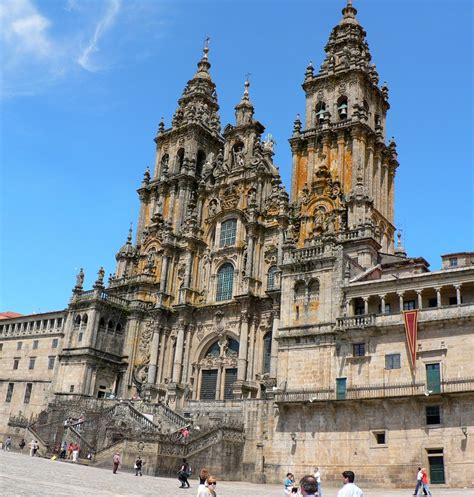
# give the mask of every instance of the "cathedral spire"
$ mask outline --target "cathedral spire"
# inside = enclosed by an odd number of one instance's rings
[[[253,105],[250,100],[249,95],[249,88],[250,84],[249,80],[249,76],[248,74],[244,84],[244,92],[241,100],[235,108],[236,112],[236,122],[237,126],[239,126],[251,123],[253,117],[254,111]]]
[[[203,54],[197,65],[197,70],[192,79],[188,81],[178,102],[178,108],[175,113],[172,122],[172,127],[175,128],[192,123],[197,123],[210,130],[212,134],[217,135],[220,133],[220,120],[218,112],[219,108],[217,100],[216,88],[209,71],[211,65],[208,59],[209,47],[207,37],[203,50]]]

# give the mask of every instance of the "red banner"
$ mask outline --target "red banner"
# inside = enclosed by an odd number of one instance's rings
[[[416,367],[417,335],[418,310],[403,311],[406,335],[410,358],[411,366],[414,370]]]

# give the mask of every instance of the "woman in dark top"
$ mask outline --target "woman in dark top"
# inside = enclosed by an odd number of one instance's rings
[[[183,459],[183,463],[178,473],[178,478],[181,483],[181,487],[179,488],[190,488],[190,485],[188,481],[188,477],[189,477],[191,473],[191,469],[186,459]]]

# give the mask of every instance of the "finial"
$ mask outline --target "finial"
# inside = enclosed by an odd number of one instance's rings
[[[143,182],[144,184],[148,184],[149,183],[151,178],[150,169],[148,165],[146,166],[146,170],[144,174]]]
[[[295,121],[294,120],[293,136],[296,136],[300,134],[301,132],[302,123],[301,122],[300,115],[301,114],[297,113]]]
[[[406,257],[406,253],[405,249],[402,244],[402,233],[400,229],[397,232],[397,240],[398,238],[397,246],[395,249],[395,254]]]
[[[82,291],[83,287],[84,280],[85,276],[83,269],[84,268],[80,268],[80,270],[78,274],[76,276],[76,284],[74,290],[75,291]]]
[[[210,37],[208,36],[207,35],[204,41],[203,52],[203,56],[202,58],[207,60],[208,56],[209,49],[209,45]]]
[[[133,227],[133,222],[131,222],[130,225],[127,238],[127,242],[130,243],[132,239]]]
[[[165,127],[164,118],[162,115],[160,122],[159,123],[158,131],[159,133],[163,133],[165,131]]]
[[[352,2],[352,0],[347,0],[346,6],[342,9],[342,13],[344,17],[344,21],[349,19],[352,21],[348,21],[346,22],[353,23],[357,23],[355,17],[357,13],[357,10],[353,7]]]
[[[398,247],[401,247],[401,242],[402,234],[400,230],[397,231]]]
[[[310,61],[306,69],[305,74],[305,81],[313,78],[314,76],[314,68],[312,62],[313,61]]]
[[[93,287],[93,288],[97,289],[98,288],[103,288],[104,285],[103,284],[104,280],[105,272],[104,268],[101,266],[98,271],[97,275],[97,279],[94,284]]]

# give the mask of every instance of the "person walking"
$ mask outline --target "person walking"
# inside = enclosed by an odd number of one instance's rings
[[[19,444],[20,452],[21,453],[23,453],[23,450],[26,445],[25,439],[23,438],[22,438]]]
[[[121,462],[120,453],[116,451],[113,457],[113,474],[116,474],[119,466]]]
[[[79,454],[80,448],[80,447],[78,443],[74,443],[72,449],[72,460],[73,462],[77,462]]]
[[[322,497],[321,479],[321,475],[320,471],[318,467],[315,467],[314,478],[316,479],[317,483],[317,489],[318,497]]]
[[[134,469],[135,467],[135,476],[139,476],[138,475],[142,476],[142,470],[143,462],[140,456],[138,456],[135,462]]]
[[[12,440],[10,436],[8,436],[5,441],[5,445],[4,449],[7,451],[10,451],[11,449]]]
[[[33,454],[31,455],[36,456],[37,456],[39,448],[39,445],[37,441],[35,440],[33,444]]]
[[[354,471],[348,470],[342,473],[343,480],[344,486],[340,489],[338,493],[338,497],[363,497],[363,492],[359,487],[354,484],[355,476]]]
[[[33,440],[31,440],[30,444],[29,442],[30,456],[33,457],[35,455],[34,450],[35,445],[35,441]]]
[[[65,441],[62,445],[60,452],[59,458],[62,459],[66,459],[66,455],[68,446],[67,442]]]
[[[191,468],[189,464],[185,458],[184,458],[180,469],[178,472],[178,479],[181,483],[181,486],[178,488],[190,488],[190,485],[188,481],[188,478],[191,474]]]
[[[422,468],[421,470],[422,474],[422,487],[428,496],[428,497],[432,497],[431,490],[430,492],[429,486],[429,482],[426,468]]]
[[[300,481],[300,487],[301,495],[304,497],[315,497],[317,490],[318,486],[317,481],[315,477],[311,475],[305,475]]]
[[[201,468],[200,472],[199,473],[199,484],[197,492],[197,497],[199,497],[200,493],[206,489],[207,487],[207,480],[209,476],[209,472],[207,468]]]

